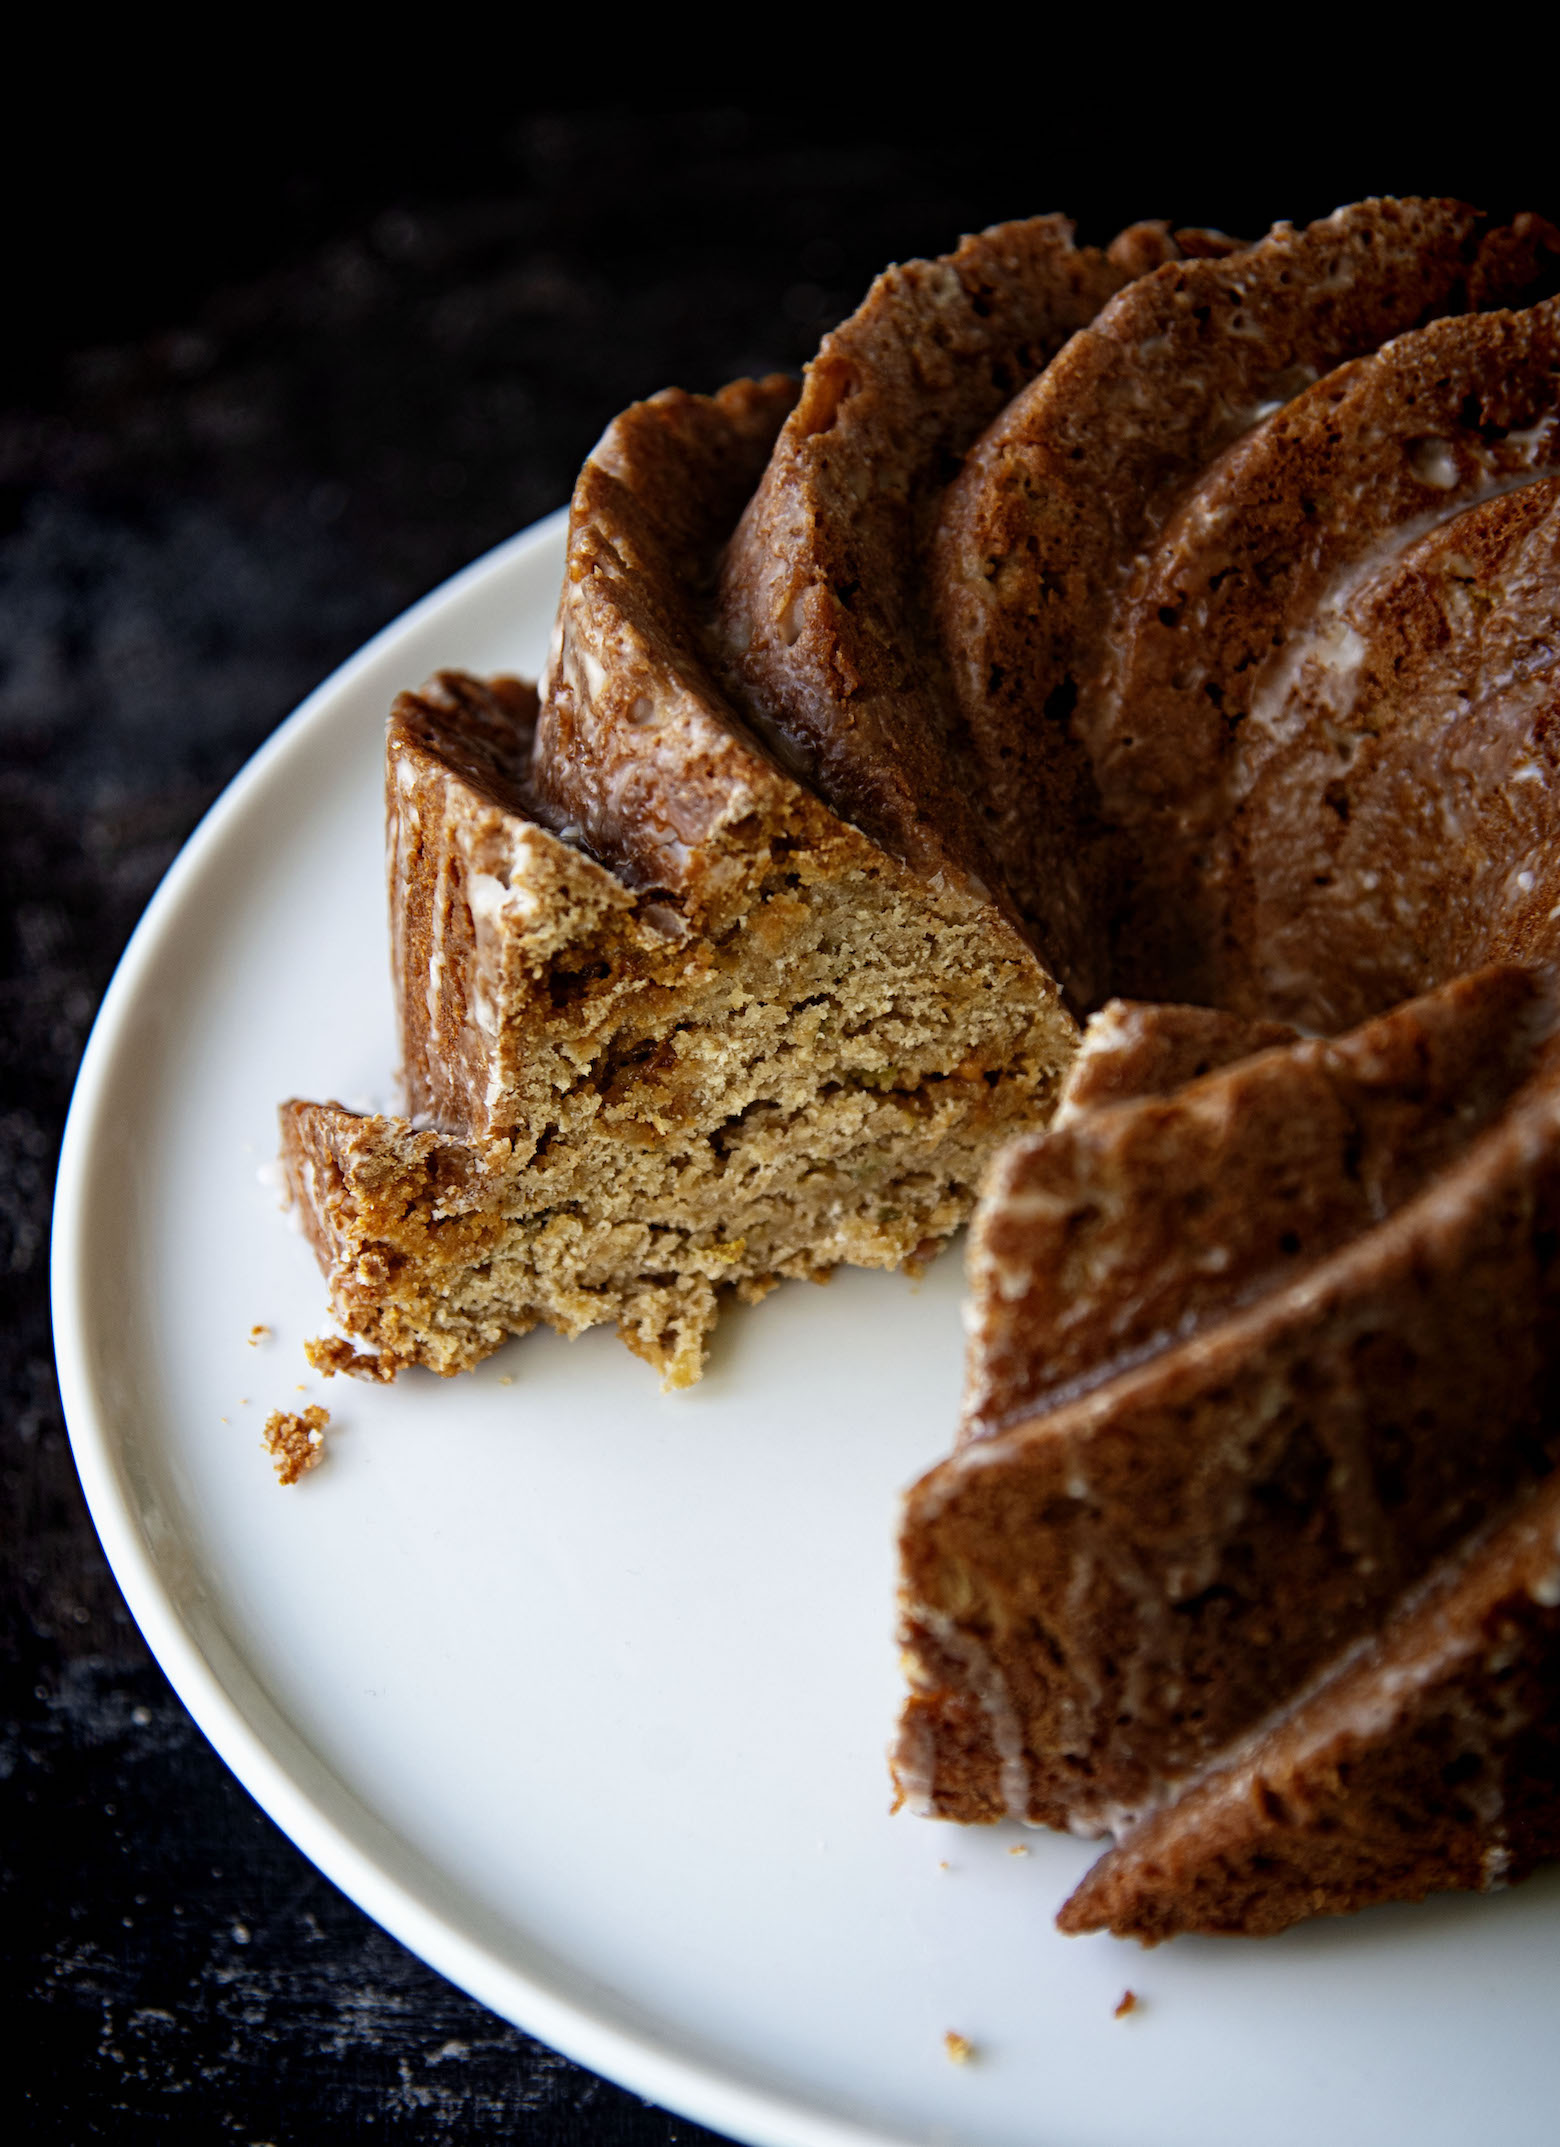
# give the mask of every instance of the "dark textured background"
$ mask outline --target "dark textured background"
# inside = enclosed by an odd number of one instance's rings
[[[46,166],[25,146],[6,175],[10,326],[0,344],[0,1404],[4,1511],[0,1606],[0,1928],[11,2094],[31,2139],[132,2141],[157,2133],[250,2141],[589,2141],[641,2147],[706,2135],[579,2070],[488,2014],[401,1949],[325,1882],[251,1802],[196,1732],[129,1621],[83,1509],[53,1385],[46,1279],[50,1195],[63,1117],[85,1034],[126,937],[172,855],[222,785],[309,687],[409,602],[487,547],[566,499],[577,464],[619,406],[668,382],[705,390],[738,373],[797,366],[887,258],[947,248],[964,228],[1037,209],[1069,208],[1091,239],[1145,213],[1251,231],[1374,190],[1457,190],[1490,205],[1557,207],[1487,127],[1442,143],[1431,124],[1387,140],[1379,108],[1347,109],[1332,87],[1321,132],[1279,128],[1235,106],[1195,128],[1101,104],[1039,129],[731,111],[540,113],[462,105],[459,123],[390,132],[369,115],[257,128],[226,113],[84,130]]]

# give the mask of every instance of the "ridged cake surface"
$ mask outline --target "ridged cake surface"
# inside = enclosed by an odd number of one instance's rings
[[[1497,1884],[1547,1851],[1534,1806],[1551,1639],[1529,1620],[1513,1644],[1537,1745],[1507,1763],[1470,1698],[1495,1675],[1487,1637],[1519,1595],[1510,1546],[1530,1543],[1557,1456],[1560,1068],[1555,995],[1559,585],[1555,573],[1560,365],[1549,227],[1488,231],[1456,204],[1368,204],[1215,265],[1177,264],[1126,290],[995,423],[957,480],[943,526],[945,626],[970,651],[960,686],[973,729],[1000,723],[990,681],[1064,722],[1089,755],[1112,869],[1110,983],[1126,993],[1091,1022],[1053,1130],[1024,1137],[996,1163],[971,1241],[971,1363],[960,1449],[909,1493],[902,1542],[909,1698],[894,1761],[902,1794],[925,1810],[967,1820],[1007,1816],[1125,1837],[1063,1916],[1065,1928],[1256,1930],[1441,1884]],[[1447,1783],[1511,1775],[1528,1807],[1519,1845],[1490,1796],[1452,1796],[1418,1866],[1371,1835],[1388,1782],[1423,1781],[1425,1752],[1467,1720]],[[1346,1719],[1362,1731],[1360,1775],[1325,1773]],[[1114,477],[1098,471],[1117,418],[1129,444]],[[1271,1835],[1291,1877],[1262,1893]]]

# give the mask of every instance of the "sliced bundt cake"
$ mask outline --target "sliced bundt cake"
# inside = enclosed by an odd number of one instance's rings
[[[1560,1844],[1554,1691],[1560,1382],[1560,885],[1554,803],[1560,760],[1560,232],[1534,216],[1497,226],[1457,201],[1374,201],[1254,245],[1143,224],[1096,253],[1054,217],[1001,227],[883,276],[806,376],[638,404],[605,435],[576,488],[556,637],[541,689],[450,673],[398,704],[388,738],[392,921],[410,1116],[391,1120],[295,1102],[283,1113],[289,1170],[347,1337],[318,1348],[327,1369],[456,1371],[540,1320],[570,1333],[606,1319],[674,1385],[696,1377],[722,1288],[924,1256],[958,1225],[995,1153],[971,1249],[971,1368],[959,1450],[909,1492],[902,1541],[909,1697],[894,1758],[901,1795],[931,1813],[1126,1832],[1063,1915],[1066,1928],[1272,1930],[1311,1912],[1516,1874]]]
[[[1064,220],[1045,216],[969,239],[951,258],[890,271],[824,348],[804,383],[739,384],[711,401],[670,392],[624,414],[584,466],[571,512],[568,566],[539,710],[516,683],[449,678],[399,704],[390,732],[391,913],[410,1119],[360,1120],[334,1106],[289,1105],[283,1119],[289,1172],[350,1340],[320,1345],[320,1362],[385,1377],[413,1361],[455,1372],[541,1319],[571,1333],[608,1319],[675,1384],[697,1376],[721,1286],[760,1292],[781,1275],[823,1274],[840,1261],[893,1266],[931,1251],[968,1215],[981,1166],[1007,1132],[1046,1118],[1077,1036],[1052,978],[1029,950],[983,847],[981,816],[947,746],[945,705],[925,678],[918,567],[932,495],[993,411],[1128,279],[1182,250],[1161,225],[1135,226],[1106,253],[1074,248]],[[823,749],[763,685],[764,627],[742,625],[737,596],[775,598],[755,559],[770,559],[777,501],[800,574],[781,639],[790,673],[824,650],[815,710]],[[716,631],[708,614],[721,559],[728,560]],[[1229,242],[1189,232],[1185,245],[1218,251]]]

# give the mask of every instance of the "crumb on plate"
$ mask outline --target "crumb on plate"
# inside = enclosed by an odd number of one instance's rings
[[[328,1378],[343,1374],[385,1383],[395,1378],[395,1364],[384,1360],[376,1353],[359,1351],[343,1338],[334,1335],[306,1340],[303,1351],[312,1368]]]
[[[976,2057],[976,2047],[971,2039],[950,2029],[944,2036],[944,2046],[949,2061],[959,2066],[968,2065]]]
[[[330,1420],[328,1411],[316,1404],[301,1412],[274,1411],[267,1419],[263,1435],[264,1443],[274,1462],[280,1482],[285,1486],[294,1484],[305,1473],[318,1466],[324,1455],[324,1431]]]
[[[1124,1991],[1120,2000],[1114,2009],[1114,2017],[1121,2018],[1137,2010],[1140,2003],[1136,1993],[1129,1988]]]

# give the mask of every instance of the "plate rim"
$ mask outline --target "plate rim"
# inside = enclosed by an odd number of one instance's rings
[[[87,1261],[95,1156],[107,1136],[115,1059],[148,973],[182,914],[188,888],[278,765],[339,718],[339,703],[361,677],[451,603],[507,578],[524,560],[559,543],[569,511],[562,507],[481,555],[392,619],[314,688],[242,765],[206,811],[160,880],[120,956],[91,1028],[71,1094],[55,1181],[50,1254],[50,1294],[54,1351],[65,1425],[89,1514],[131,1614],[175,1693],[223,1762],[300,1851],[366,1914],[440,1974],[494,2013],[601,2076],[713,2130],[766,2147],[918,2147],[912,2135],[844,2117],[793,2095],[755,2085],[733,2065],[687,2056],[507,1958],[388,1862],[367,1837],[373,1829],[399,1839],[344,1782],[336,1784],[358,1823],[326,1808],[299,1761],[306,1755],[326,1781],[336,1781],[329,1766],[289,1724],[270,1736],[223,1677],[165,1579],[135,1509],[120,1456],[121,1434],[92,1374]]]

